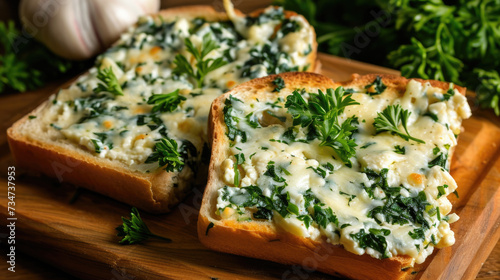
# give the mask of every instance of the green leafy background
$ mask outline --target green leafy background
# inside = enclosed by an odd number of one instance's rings
[[[283,6],[287,9],[295,11],[305,16],[316,29],[320,51],[397,69],[405,76],[448,81],[469,88],[477,93],[476,103],[483,108],[493,108],[496,114],[500,115],[499,105],[500,85],[500,0],[466,0],[452,1],[432,0],[428,1],[418,0],[353,0],[349,1],[329,0],[280,0],[275,3]]]

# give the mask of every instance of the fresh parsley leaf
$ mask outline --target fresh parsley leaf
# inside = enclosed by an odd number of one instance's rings
[[[400,145],[396,145],[395,147],[394,145],[394,152],[400,154],[405,155],[405,153],[406,151],[404,146],[401,147]]]
[[[275,86],[275,90],[274,88],[273,92],[280,92],[280,90],[286,87],[283,78],[279,76],[277,76],[272,82]]]
[[[300,28],[300,27],[299,23],[295,20],[290,19],[286,18],[287,19],[284,19],[281,26],[280,31],[283,37],[289,34],[290,33],[297,32]]]
[[[455,95],[454,86],[453,88],[453,83],[450,83],[449,89],[447,90],[445,94],[443,94],[443,100],[445,100],[445,101],[450,99],[451,97]]]
[[[348,206],[350,206],[350,204],[355,197],[356,199],[356,195],[351,195],[351,194],[340,191],[339,190],[339,194],[346,196],[348,199]]]
[[[308,167],[307,168],[307,169],[311,169],[312,170],[317,174],[323,178],[326,178],[327,174],[327,171],[324,169],[323,169],[320,167],[315,168],[311,166],[310,166]]]
[[[107,141],[108,139],[109,134],[104,132],[105,133],[93,133],[99,138],[97,139],[91,139],[92,144],[93,143],[95,150],[95,152],[99,154],[106,146],[109,150],[113,149],[113,142],[111,141]]]
[[[312,216],[313,220],[320,226],[324,228],[325,228],[329,225],[327,224],[334,223],[338,228],[338,224],[339,222],[337,216],[335,215],[330,207],[324,208],[323,209],[320,205],[316,204],[314,207],[314,212]]]
[[[100,81],[100,82],[94,90],[95,93],[106,92],[112,93],[113,95],[118,96],[123,96],[123,91],[111,67],[107,68],[101,69],[98,69],[97,77]]]
[[[408,233],[412,239],[425,239],[425,233],[423,228],[417,228],[413,231],[414,232],[410,231]]]
[[[387,87],[383,82],[380,76],[377,76],[374,81],[370,84],[366,85],[365,88],[370,96],[379,95],[383,93]]]
[[[411,140],[415,141],[419,143],[425,143],[423,140],[412,137],[408,132],[407,127],[407,123],[411,114],[410,110],[405,110],[398,104],[396,105],[390,105],[384,109],[382,113],[378,112],[373,125],[376,129],[376,133],[387,131],[399,136],[407,141]],[[401,131],[398,126],[402,124],[405,132]]]
[[[199,50],[195,47],[189,38],[186,38],[184,42],[187,50],[194,57],[196,69],[194,69],[185,56],[178,54],[175,56],[174,63],[176,66],[173,73],[182,74],[186,74],[196,80],[198,89],[203,86],[204,79],[207,74],[227,64],[223,57],[221,57],[214,59],[211,58],[205,59],[208,54],[214,50],[220,47],[211,37],[211,33],[207,33],[203,36],[201,49]]]
[[[317,93],[310,93],[309,102],[306,102],[299,91],[295,90],[291,95],[287,96],[285,106],[293,118],[293,125],[299,125],[302,127],[308,127],[310,131],[315,131],[321,141],[320,145],[331,147],[342,161],[349,167],[351,164],[350,158],[355,155],[355,148],[357,145],[352,138],[352,135],[358,128],[352,124],[357,124],[357,118],[353,116],[348,118],[341,124],[339,117],[344,111],[347,106],[357,105],[360,104],[353,99],[350,94],[345,95],[344,89],[341,86],[336,89],[328,89],[325,95],[320,89]]]
[[[370,198],[375,198],[374,194],[374,190],[378,187],[382,189],[386,196],[387,197],[397,196],[400,195],[400,187],[390,187],[388,181],[388,175],[389,169],[385,168],[380,171],[380,173],[376,173],[376,172],[370,169],[365,168],[362,172],[366,174],[366,175],[370,180],[372,182],[370,186],[365,186],[363,183],[364,190],[366,191]]]
[[[39,88],[45,83],[53,79],[61,79],[61,75],[69,72],[76,73],[88,68],[91,60],[81,61],[71,61],[57,56],[40,42],[34,39],[25,31],[20,30],[16,28],[14,21],[0,22],[0,93],[10,90],[23,91]]]
[[[234,164],[234,170],[235,174],[234,179],[234,183],[235,187],[239,187],[240,185],[240,174],[238,166],[244,163],[245,161],[245,157],[243,153],[238,153],[240,154],[236,154],[235,157],[236,160]]]
[[[367,142],[367,143],[360,147],[360,149],[365,149],[372,145],[376,144],[376,142]]]
[[[309,207],[310,206],[319,203],[319,199],[314,195],[311,189],[309,189],[303,194],[304,200],[304,208],[308,209]]]
[[[350,234],[351,238],[352,238],[358,242],[360,247],[364,249],[368,247],[373,249],[381,253],[383,258],[388,258],[387,252],[387,244],[386,240],[384,236],[386,236],[391,232],[387,230],[378,230],[371,228],[368,233],[364,231],[366,230],[362,229],[356,234]]]
[[[369,211],[367,217],[374,218],[377,223],[382,224],[382,221],[377,219],[377,214],[382,214],[385,218],[385,222],[392,224],[396,224],[403,225],[407,224],[420,225],[429,228],[429,224],[423,214],[426,209],[426,207],[430,205],[427,201],[425,193],[422,190],[417,196],[411,197],[404,197],[400,195],[395,196],[391,195],[387,197],[384,206],[378,206]]]
[[[448,185],[442,185],[444,186],[440,186],[436,187],[438,188],[438,194],[436,198],[440,198],[442,196],[446,194],[445,188],[448,188]]]
[[[306,229],[308,229],[312,222],[312,219],[310,215],[301,215],[296,217],[298,218],[296,219],[300,219],[299,220],[304,222],[304,224],[306,227]]]
[[[428,168],[432,168],[434,166],[439,166],[446,170],[448,170],[447,167],[448,155],[444,153],[440,153],[438,156],[428,163]]]
[[[263,195],[262,190],[257,186],[251,186],[239,188],[233,188],[232,194],[230,196],[227,185],[223,191],[222,198],[238,207],[256,207],[258,211],[253,214],[254,219],[262,219],[271,220],[273,216],[273,210],[279,213],[282,217],[286,217],[291,214],[295,215],[299,214],[298,206],[290,202],[290,196],[288,192],[284,192],[285,186],[275,186],[270,197]]]
[[[158,112],[173,112],[179,105],[183,101],[187,98],[179,94],[179,89],[167,94],[154,94],[149,97],[147,104],[154,105],[152,109],[152,113]]]
[[[306,17],[316,31],[319,50],[353,59],[399,69],[403,76],[454,82],[472,89],[476,92],[476,103],[482,108],[491,108],[500,116],[500,26],[497,21],[500,10],[498,2],[487,0],[457,1],[358,1],[354,2],[344,1],[286,0],[275,0],[278,4],[283,5],[285,9],[295,11]],[[373,18],[360,15],[374,15],[383,27],[375,34],[362,33],[371,39],[365,44],[359,45],[359,30],[369,31],[373,23]],[[332,17],[329,11],[342,11],[342,17]]]
[[[470,82],[472,84],[477,84],[476,88],[477,98],[476,103],[480,105],[482,109],[483,108],[492,108],[497,116],[500,116],[500,75],[498,70],[491,69],[491,70],[477,68],[473,70],[473,77]]]
[[[156,143],[152,154],[146,159],[145,163],[159,162],[159,166],[161,167],[165,166],[165,170],[169,172],[177,171],[181,172],[185,164],[184,160],[178,150],[178,145],[176,141],[172,139],[167,138],[163,138],[158,142]]]
[[[284,182],[287,180],[278,174],[276,166],[275,168],[275,163],[271,161],[269,163],[268,161],[267,169],[264,175],[271,177],[276,182]],[[283,172],[284,169],[277,169]]]
[[[247,124],[253,128],[256,128],[261,127],[261,126],[258,119],[257,115],[252,112],[245,116],[245,117]]]
[[[141,218],[138,210],[133,206],[130,215],[130,219],[122,217],[123,224],[117,227],[116,230],[118,231],[117,236],[124,238],[118,242],[123,245],[129,245],[133,244],[140,243],[150,238],[155,238],[163,240],[169,243],[173,240],[168,238],[162,237],[152,233],[144,222]]]
[[[239,123],[239,118],[234,115],[237,110],[233,106],[233,102],[243,102],[231,95],[225,100],[225,106],[223,110],[224,117],[224,121],[227,127],[227,132],[226,134],[230,140],[234,141],[238,135],[241,137],[241,142],[244,143],[247,139],[246,132],[239,129],[235,126]]]
[[[431,118],[432,119],[434,120],[432,121],[438,122],[438,117],[437,115],[430,112],[425,113],[423,116],[427,116]]]

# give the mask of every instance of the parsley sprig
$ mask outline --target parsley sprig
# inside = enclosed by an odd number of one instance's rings
[[[477,93],[476,103],[483,108],[492,108],[496,114],[500,115],[500,8],[498,0],[468,0],[446,1],[440,0],[424,1],[416,0],[394,1],[360,1],[296,0],[276,0],[287,10],[292,10],[304,15],[316,30],[319,51],[398,69],[403,76],[448,81],[465,86]],[[366,32],[374,22],[372,17],[359,17],[360,14],[376,14],[377,21],[383,22],[383,27],[377,35]],[[361,33],[370,38],[370,42],[360,48],[358,42],[359,30],[365,30]],[[330,17],[330,10],[342,10],[344,17]]]
[[[82,62],[72,61],[59,57],[53,53],[39,41],[34,39],[24,31],[16,28],[14,21],[7,21],[5,22],[0,22],[0,94],[4,92],[8,92],[13,90],[22,92],[43,86],[45,83],[54,79],[60,79],[66,74],[79,72],[89,67],[91,60],[81,61]]]
[[[151,96],[150,97],[147,102],[147,104],[154,105],[152,109],[152,113],[158,112],[171,112],[175,110],[182,101],[186,100],[186,97],[179,95],[179,89],[167,94],[155,94]]]
[[[171,242],[171,239],[163,237],[157,235],[152,233],[144,222],[141,218],[138,211],[135,207],[132,207],[131,214],[129,219],[122,217],[123,224],[117,227],[118,234],[116,235],[124,238],[118,243],[125,245],[129,245],[142,242],[150,238],[155,238],[163,240],[169,243]]]
[[[377,76],[374,81],[370,84],[366,85],[365,88],[370,96],[377,95],[379,95],[383,93],[387,87],[383,82],[381,77],[379,76]]]
[[[351,94],[346,94],[342,86],[335,89],[327,89],[326,94],[319,90],[318,93],[309,93],[310,97],[307,103],[297,89],[292,94],[288,96],[285,105],[289,112],[293,117],[293,125],[300,125],[316,131],[321,141],[320,145],[331,147],[347,166],[351,166],[350,158],[355,155],[355,148],[357,145],[352,138],[352,134],[356,129],[357,118],[354,116],[348,118],[341,124],[339,117],[344,111],[347,106],[360,104],[353,99]]]
[[[163,138],[158,142],[156,143],[152,154],[146,159],[145,163],[159,162],[159,166],[166,166],[165,170],[169,172],[177,171],[181,171],[185,164],[183,157],[180,154],[178,150],[178,145],[176,141],[172,139],[167,138]]]
[[[180,54],[177,54],[174,60],[174,64],[176,64],[176,68],[173,70],[177,74],[186,74],[189,76],[194,78],[197,82],[197,87],[200,88],[203,86],[203,82],[205,77],[208,73],[217,69],[228,63],[221,57],[214,59],[210,58],[206,59],[205,58],[210,52],[220,47],[215,41],[211,39],[211,35],[208,33],[203,36],[202,45],[200,51],[195,47],[189,38],[185,38],[185,45],[188,52],[192,54],[196,62],[196,71],[189,62],[186,57]]]
[[[112,93],[115,96],[123,96],[123,91],[120,84],[119,84],[118,80],[111,67],[107,67],[109,68],[100,69],[98,70],[97,77],[100,81],[100,82],[94,90],[95,93],[106,92]]]
[[[398,104],[396,105],[390,105],[384,109],[382,113],[377,113],[378,116],[375,119],[373,125],[375,128],[377,133],[388,131],[399,136],[407,141],[411,140],[415,141],[419,143],[425,143],[423,140],[413,137],[410,135],[407,129],[407,124],[411,113],[409,110],[405,110]],[[402,124],[404,131],[400,130],[398,126]]]

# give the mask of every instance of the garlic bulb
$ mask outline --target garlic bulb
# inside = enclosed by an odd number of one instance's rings
[[[20,4],[20,17],[26,32],[35,37],[42,42],[51,50],[58,55],[70,59],[87,59],[101,52],[117,40],[122,32],[135,23],[140,15],[155,13],[159,10],[160,0],[22,0]]]

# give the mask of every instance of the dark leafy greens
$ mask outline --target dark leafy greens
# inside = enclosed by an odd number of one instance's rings
[[[295,11],[303,15],[314,27],[318,36],[319,50],[354,59],[399,69],[404,76],[450,81],[476,91],[477,95],[476,102],[483,108],[492,108],[496,114],[500,115],[500,0],[433,0],[429,1],[411,0],[400,1],[392,0],[369,1],[365,0],[341,1],[319,0],[277,0],[276,3],[283,5],[285,9]],[[331,11],[340,11],[337,16],[332,16]]]

